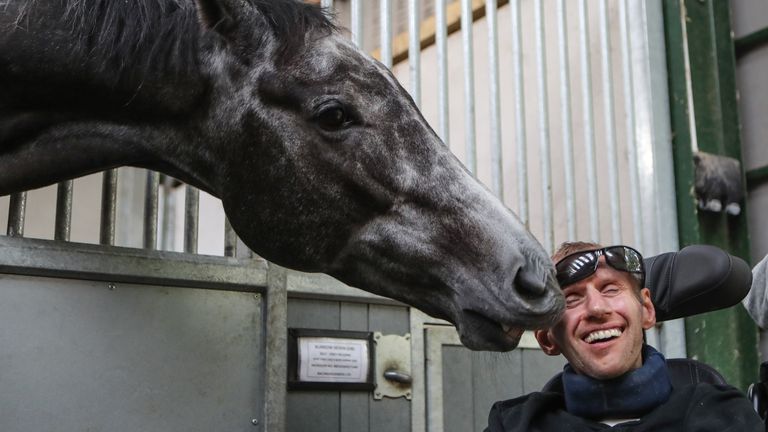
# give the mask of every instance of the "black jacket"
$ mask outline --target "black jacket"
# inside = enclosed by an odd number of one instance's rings
[[[701,383],[673,389],[668,401],[654,409],[638,420],[622,423],[613,427],[597,422],[575,416],[565,411],[563,394],[555,392],[535,392],[518,398],[495,403],[491,410],[486,432],[571,432],[594,431],[679,432],[693,431],[700,432],[723,432],[727,431],[738,432],[765,431],[765,426],[745,396],[733,387]]]

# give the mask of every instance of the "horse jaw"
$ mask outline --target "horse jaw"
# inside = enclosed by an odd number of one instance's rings
[[[413,190],[401,196],[389,211],[371,220],[351,237],[328,272],[346,283],[413,305],[429,314],[449,321],[456,326],[463,344],[473,350],[507,351],[516,347],[523,329],[548,328],[557,321],[564,306],[562,293],[555,279],[553,265],[543,249],[513,214],[462,169],[452,155],[442,155],[445,159],[437,164],[439,172],[417,183],[433,190],[443,190],[436,200],[423,200],[424,191]]]

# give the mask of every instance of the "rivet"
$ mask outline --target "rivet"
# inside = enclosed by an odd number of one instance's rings
[[[257,425],[259,424],[259,420],[255,418],[251,420],[252,425],[256,426]]]
[[[116,289],[116,285],[113,283],[108,283],[108,289],[114,291]]]

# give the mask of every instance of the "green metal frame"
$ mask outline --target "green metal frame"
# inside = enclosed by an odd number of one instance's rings
[[[693,157],[694,148],[709,153],[728,156],[741,160],[740,134],[736,92],[734,47],[731,32],[729,3],[717,0],[663,0],[670,96],[680,246],[699,243],[715,245],[749,261],[749,247],[745,205],[739,216],[733,217],[720,213],[699,212],[693,195],[694,173]],[[731,384],[743,389],[757,379],[758,366],[757,345],[757,327],[741,306],[737,306],[726,310],[686,318],[686,339],[688,355],[716,367]]]
[[[746,172],[747,189],[752,190],[768,180],[768,166],[757,167]]]
[[[755,50],[768,44],[768,26],[735,40],[735,52],[737,59]]]

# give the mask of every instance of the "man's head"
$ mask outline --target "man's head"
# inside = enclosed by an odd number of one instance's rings
[[[547,330],[537,330],[535,335],[544,352],[550,355],[563,354],[577,373],[587,375],[597,379],[611,379],[642,366],[643,331],[655,325],[655,311],[647,288],[642,287],[642,257],[631,248],[621,247],[604,248],[597,243],[575,242],[562,244],[553,255],[566,302],[566,309],[562,318],[555,326]]]

